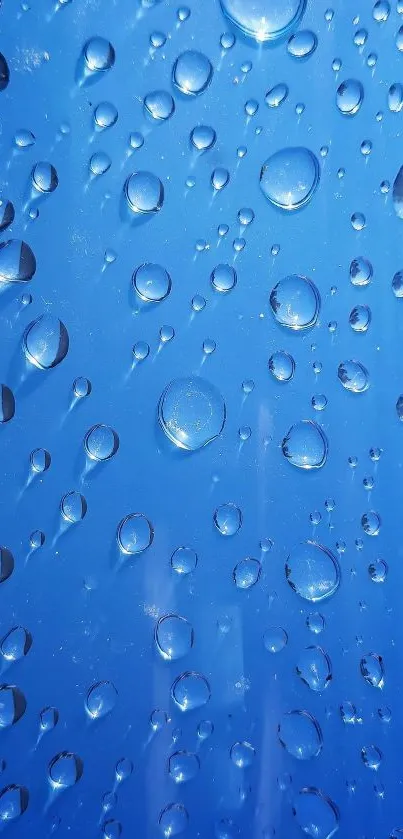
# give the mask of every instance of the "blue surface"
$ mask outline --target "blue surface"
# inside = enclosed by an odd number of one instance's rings
[[[1,147],[0,198],[12,201],[16,218],[1,239],[22,238],[36,254],[37,272],[27,284],[2,283],[0,380],[15,393],[15,416],[1,427],[0,542],[14,554],[15,570],[0,587],[2,637],[19,624],[32,634],[32,646],[20,661],[2,663],[2,681],[23,691],[27,705],[19,721],[0,732],[1,787],[16,783],[30,790],[27,812],[4,827],[14,837],[76,837],[119,836],[119,826],[102,827],[111,818],[121,825],[123,836],[159,837],[167,822],[161,811],[175,802],[183,805],[165,835],[184,826],[188,836],[295,838],[305,835],[326,839],[336,823],[345,839],[387,839],[403,822],[401,796],[402,660],[401,427],[395,405],[401,391],[402,302],[392,292],[392,278],[402,267],[402,222],[391,192],[402,161],[402,113],[388,109],[388,89],[401,79],[402,56],[395,37],[403,20],[394,2],[386,22],[373,20],[372,2],[338,0],[331,21],[325,2],[309,0],[298,28],[316,33],[317,49],[305,62],[289,56],[286,40],[260,46],[229,24],[217,0],[190,4],[190,17],[179,23],[177,5],[167,0],[147,9],[130,0],[75,0],[55,10],[50,0],[5,1],[0,10],[0,48],[10,68],[10,84],[0,93]],[[160,396],[172,379],[201,376],[218,389],[227,405],[223,433],[199,451],[185,452],[169,442],[156,418]],[[307,147],[320,163],[320,182],[303,208],[282,213],[267,200],[258,183],[262,166],[277,150]],[[301,599],[286,581],[286,559],[297,543],[311,539],[331,550],[340,564],[342,582],[331,597],[317,604]],[[277,324],[268,300],[275,285],[290,273],[310,277],[319,292],[322,306],[315,327],[295,332]],[[69,353],[53,370],[38,370],[23,358],[22,337],[29,324],[45,312],[60,318],[69,333]],[[301,420],[315,420],[326,435],[329,451],[324,467],[308,471],[291,466],[280,447],[290,428]],[[164,188],[163,208],[144,223],[132,225],[122,192],[127,176],[140,170],[159,176]],[[277,730],[286,712],[306,710],[320,726],[323,743],[319,755],[300,761],[281,745]],[[182,96],[171,82],[173,62],[186,50],[200,50],[213,64],[213,81],[199,97]],[[157,620],[171,612],[187,618],[194,630],[194,644],[181,660],[163,660],[153,639]],[[146,262],[160,263],[171,275],[172,290],[163,302],[141,304],[130,284],[134,269]],[[110,39],[116,54],[115,66],[93,84],[80,86],[83,45],[95,35]],[[142,513],[153,526],[151,546],[131,559],[119,552],[115,534],[120,521],[131,513]],[[208,680],[212,698],[198,710],[181,712],[170,695],[173,682],[185,671],[197,671]],[[313,690],[297,675],[297,669],[309,646],[321,646],[331,661],[332,678],[321,692]],[[102,465],[87,461],[82,440],[97,423],[110,424],[120,438],[117,453]],[[31,169],[39,160],[53,163],[60,185],[38,205],[39,217],[30,219]],[[69,789],[55,790],[49,782],[49,762],[65,749],[82,760],[82,777]],[[111,713],[92,720],[84,708],[88,690],[101,680],[112,681],[118,695]],[[174,114],[159,125],[143,114],[143,98],[155,90],[169,91],[176,101]],[[348,393],[338,378],[339,364],[354,358],[368,369],[370,385],[365,393]],[[169,756],[182,749],[199,755],[200,767],[190,782],[177,785],[168,771]],[[336,105],[336,89],[347,79],[361,80],[365,97],[355,116],[343,116]],[[214,525],[214,511],[225,502],[240,508],[243,522],[235,536],[223,537]],[[73,490],[84,495],[88,509],[83,519],[71,527],[60,516],[60,499]],[[234,567],[248,556],[262,562],[259,580],[245,591],[234,585]],[[320,789],[338,808],[337,820],[325,800],[324,814],[302,813],[301,788]],[[220,262],[235,266],[238,284],[226,295],[212,290],[209,274]],[[267,367],[270,356],[281,349],[293,356],[296,371],[289,382],[277,382]],[[359,661],[370,652],[383,657],[384,687],[374,688],[363,678]],[[199,561],[188,577],[171,570],[171,555],[180,545],[195,549]],[[213,148],[200,155],[189,143],[190,131],[198,124],[213,126],[218,138]],[[361,289],[350,283],[349,263],[361,255],[372,261],[373,282]],[[115,126],[95,133],[92,110],[107,100],[119,111]],[[361,303],[371,307],[372,320],[366,333],[352,331],[349,312]],[[30,482],[30,453],[40,446],[51,454],[50,468]],[[246,740],[256,752],[249,767],[236,767],[230,747]],[[98,179],[89,176],[89,159],[96,152],[106,152],[112,164]],[[265,105],[265,93],[280,82],[288,84],[289,96],[278,108]],[[40,738],[40,711],[48,705],[58,710],[58,724]],[[81,375],[91,380],[91,394],[72,405],[74,380]],[[371,539],[361,525],[368,510],[380,514],[379,534]],[[367,568],[379,558],[390,568],[384,583],[373,582]],[[214,195],[210,177],[219,166],[229,170],[230,182]],[[131,776],[119,784],[114,768],[122,756],[134,762]],[[13,139],[20,128],[33,132],[35,144],[18,150]],[[383,753],[378,771],[370,770],[363,760],[372,745]],[[132,368],[132,346],[147,341],[149,356]],[[319,611],[326,625],[321,635],[309,630],[306,617]],[[339,707],[348,701],[356,706],[356,723],[343,722]],[[155,732],[149,719],[156,708],[166,713],[168,721]],[[244,229],[236,217],[241,208],[253,208],[254,220]],[[117,806],[105,813],[101,796],[115,789]],[[219,36],[233,30],[237,40],[232,49],[222,49]],[[145,145],[130,153],[129,134],[141,131]],[[209,719],[215,728],[208,739],[198,737],[198,725]],[[45,534],[45,544],[33,551],[29,536],[38,529]],[[320,393],[328,398],[325,411],[314,410],[310,400]],[[163,344],[158,334],[162,326],[174,327],[175,338]],[[149,47],[152,32],[166,33],[165,46]],[[350,219],[356,212],[365,214],[365,228],[356,230]],[[354,44],[354,34],[364,27],[369,35],[363,47]],[[273,626],[285,647],[270,653]],[[208,302],[200,313],[190,306],[196,294]],[[244,114],[249,99],[260,104],[254,116]],[[209,338],[217,344],[212,354],[202,350]],[[246,396],[241,384],[249,379],[256,385]],[[245,237],[245,248],[233,250],[236,237]],[[373,143],[370,155],[360,151],[364,140]],[[239,428],[250,427],[250,438],[240,440]],[[107,250],[114,250],[117,259],[105,265]],[[230,225],[225,237],[217,235],[219,224]]]

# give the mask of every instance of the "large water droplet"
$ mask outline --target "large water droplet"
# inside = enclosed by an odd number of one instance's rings
[[[97,36],[88,40],[84,46],[83,51],[84,59],[87,67],[91,74],[102,74],[111,69],[115,61],[115,51],[111,43],[107,39]]]
[[[52,786],[58,789],[62,789],[74,786],[81,778],[83,771],[83,763],[79,756],[71,752],[64,751],[59,753],[50,761],[48,769],[49,778]]]
[[[296,59],[302,60],[306,59],[312,55],[316,49],[318,41],[316,36],[311,30],[302,30],[293,35],[292,35],[288,42],[287,49],[289,55]]]
[[[44,194],[52,193],[58,187],[58,176],[55,167],[51,164],[47,162],[37,162],[33,168],[31,173],[32,183],[37,192]]]
[[[0,244],[0,282],[26,282],[31,280],[36,270],[36,259],[30,247],[24,241],[17,239],[11,239]]]
[[[331,839],[339,827],[339,815],[338,810],[333,801],[329,798],[319,789],[312,787],[304,787],[297,795],[294,800],[293,808],[293,812],[297,822],[304,834],[315,839]]]
[[[152,121],[163,122],[171,117],[175,110],[175,103],[171,94],[166,91],[160,90],[149,92],[144,98],[144,109],[145,113]]]
[[[190,137],[190,141],[194,148],[201,152],[207,151],[213,147],[216,141],[216,132],[211,126],[198,125],[191,130]]]
[[[312,690],[316,692],[322,692],[329,684],[332,678],[332,671],[330,659],[323,649],[318,646],[309,646],[300,654],[296,668],[297,673],[305,684]]]
[[[207,88],[212,80],[213,70],[210,60],[203,53],[193,50],[188,50],[179,55],[173,66],[172,77],[173,83],[180,92],[186,95],[193,96],[197,96],[203,93]]]
[[[145,302],[157,303],[165,299],[170,293],[172,284],[170,275],[161,265],[153,263],[144,263],[137,268],[133,274],[132,280],[133,286],[139,297]]]
[[[363,101],[364,95],[364,89],[362,84],[360,81],[353,79],[347,79],[340,84],[337,90],[336,97],[336,103],[339,110],[343,115],[352,116],[356,114],[359,110]]]
[[[319,724],[311,714],[303,710],[296,710],[284,713],[278,726],[278,736],[281,744],[292,756],[300,760],[308,760],[319,755],[322,748],[322,734]]]
[[[86,453],[91,460],[99,462],[103,462],[112,458],[118,450],[119,446],[119,436],[111,426],[100,423],[91,427],[86,434],[84,440],[84,446]]]
[[[323,431],[317,423],[311,420],[303,420],[294,424],[289,430],[282,442],[282,450],[283,454],[292,465],[299,468],[307,470],[317,469],[323,467],[326,462],[328,449],[327,439]]]
[[[184,832],[188,828],[189,817],[186,809],[182,803],[171,803],[162,811],[159,817],[159,824],[160,830],[165,838],[168,839]]]
[[[96,129],[100,131],[112,127],[116,122],[118,118],[118,112],[114,104],[106,101],[98,104],[94,111],[94,120]]]
[[[140,553],[147,549],[153,541],[154,533],[152,526],[146,516],[141,513],[134,513],[125,517],[119,524],[117,530],[117,539],[119,547],[124,554],[133,555]]]
[[[11,784],[1,790],[0,795],[0,822],[8,822],[17,819],[24,813],[28,806],[29,800],[29,793],[27,788],[15,784]]]
[[[32,645],[32,636],[23,626],[15,626],[5,635],[1,641],[0,647],[2,656],[8,661],[18,661],[27,655]]]
[[[351,392],[358,393],[363,393],[368,389],[370,384],[368,371],[360,362],[353,360],[349,360],[340,363],[338,369],[338,378],[345,389]]]
[[[98,719],[107,715],[112,711],[116,704],[118,696],[117,690],[111,681],[100,681],[92,686],[89,690],[87,694],[85,705],[86,710],[89,716],[94,719]]]
[[[212,287],[217,291],[223,293],[227,293],[235,287],[237,280],[237,275],[234,268],[227,264],[218,264],[213,270],[210,277]]]
[[[3,232],[14,220],[15,215],[14,206],[10,200],[0,198],[0,232]]]
[[[179,659],[185,656],[193,646],[194,634],[191,624],[184,618],[176,614],[168,614],[159,619],[155,629],[155,640],[158,650],[163,658],[171,661]]]
[[[170,756],[168,764],[170,777],[178,784],[185,783],[193,779],[198,773],[200,766],[200,762],[198,757],[196,754],[186,751],[178,751]]]
[[[65,357],[68,351],[69,345],[69,338],[67,330],[65,326],[60,319],[53,315],[45,313],[29,324],[24,333],[23,340],[23,346],[25,354],[29,362],[38,368],[44,370],[52,368],[58,365]]]
[[[341,575],[338,560],[328,549],[312,541],[307,541],[297,545],[290,553],[285,564],[286,579],[291,587],[300,597],[311,602],[319,602],[333,595],[339,586]]]
[[[191,671],[187,671],[181,675],[174,681],[171,691],[173,699],[181,711],[189,711],[194,710],[203,706],[210,700],[211,693],[209,684],[207,680],[202,674]]]
[[[152,173],[147,171],[140,171],[132,173],[126,180],[124,187],[124,192],[129,209],[136,215],[152,215],[161,210],[164,199],[164,188],[162,183],[158,177]]]
[[[221,0],[221,6],[226,17],[246,35],[260,43],[280,39],[296,27],[301,19],[306,7],[306,0],[289,0],[285,3],[281,0],[239,0]]]
[[[1,383],[0,388],[0,422],[1,424],[9,422],[13,417],[15,413],[15,399],[11,389],[7,386]]]
[[[278,151],[265,161],[260,171],[260,186],[267,200],[273,205],[286,211],[298,210],[307,204],[311,199],[319,183],[320,177],[320,170],[317,158],[310,150],[304,147],[289,147]]]
[[[280,325],[296,331],[307,329],[315,325],[319,314],[320,306],[320,295],[314,283],[309,279],[301,275],[293,274],[282,278],[273,289],[270,295],[270,305],[275,318]]]
[[[222,432],[226,417],[226,407],[222,396],[216,387],[203,378],[196,376],[176,379],[169,384],[161,395],[158,407],[158,415],[160,424],[166,435],[178,448],[195,451],[206,445],[216,438]]]
[[[7,728],[18,722],[25,712],[26,708],[26,700],[24,694],[14,685],[2,684],[0,687],[0,728]]]

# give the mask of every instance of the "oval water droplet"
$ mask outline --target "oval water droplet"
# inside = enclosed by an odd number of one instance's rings
[[[274,654],[279,652],[284,649],[288,642],[288,636],[285,630],[281,627],[277,626],[273,626],[266,630],[263,637],[263,642],[267,651]]]
[[[89,716],[94,719],[98,719],[106,716],[113,710],[117,702],[118,694],[114,684],[110,681],[100,681],[92,686],[89,690],[87,694],[85,705],[86,710]]]
[[[15,626],[2,638],[0,645],[1,655],[8,661],[17,661],[25,657],[31,648],[32,644],[32,635],[22,626]]]
[[[365,333],[368,329],[370,325],[372,316],[371,311],[369,307],[365,305],[358,305],[353,308],[349,316],[349,323],[352,329],[356,332],[361,333]]]
[[[289,382],[293,377],[295,369],[295,363],[293,357],[288,353],[284,351],[278,351],[273,353],[269,359],[268,366],[270,372],[277,381],[284,382]]]
[[[55,728],[58,723],[59,719],[59,713],[57,709],[51,706],[47,706],[40,711],[39,718],[40,727],[42,734],[47,733],[51,731]]]
[[[10,200],[0,198],[0,232],[3,232],[7,227],[11,225],[14,220],[15,214],[14,206]]]
[[[179,448],[191,451],[195,451],[205,446],[221,434],[225,423],[226,415],[226,407],[222,396],[216,387],[203,378],[197,376],[175,379],[167,386],[160,398],[158,408],[158,416],[161,427],[169,439]]]
[[[322,692],[329,684],[332,678],[332,669],[330,660],[328,656],[322,648],[318,646],[309,646],[300,654],[296,668],[297,673],[305,684],[312,690],[316,692]]]
[[[160,122],[164,122],[172,116],[175,110],[175,103],[173,98],[169,92],[162,90],[155,90],[146,95],[143,102],[145,114],[153,121]]]
[[[260,174],[260,186],[264,195],[271,204],[285,211],[297,210],[309,203],[319,183],[320,177],[320,170],[318,161],[313,152],[304,147],[289,147],[276,152],[264,162]]]
[[[304,13],[306,5],[306,0],[288,0],[287,4],[279,0],[256,0],[252,3],[247,0],[220,0],[222,9],[226,17],[247,36],[260,43],[279,40],[292,30],[296,28]]]
[[[99,462],[103,462],[112,458],[118,450],[119,446],[119,438],[115,430],[110,426],[101,423],[91,427],[86,434],[84,440],[84,446],[86,453],[91,460]]]
[[[80,522],[85,517],[87,510],[87,502],[83,495],[77,491],[72,491],[63,496],[60,503],[60,509],[63,517],[66,522],[73,524]]]
[[[363,656],[360,662],[360,672],[364,679],[370,686],[382,689],[384,685],[384,666],[382,657],[375,653],[371,652]]]
[[[5,90],[9,83],[10,76],[8,64],[4,55],[0,52],[0,92]]]
[[[210,83],[213,75],[213,68],[210,61],[207,56],[200,52],[195,50],[187,50],[178,56],[173,66],[172,75],[173,84],[182,94],[190,96],[196,96],[200,95],[206,90]]]
[[[176,752],[170,756],[168,763],[169,773],[174,782],[178,784],[185,783],[195,778],[198,773],[200,766],[200,762],[198,756],[195,754],[184,750]]]
[[[336,105],[341,114],[348,116],[352,116],[358,113],[364,98],[364,89],[362,83],[355,79],[347,79],[340,84],[337,90],[336,97]]]
[[[15,399],[13,394],[11,390],[7,385],[1,384],[0,387],[0,422],[1,424],[9,422],[14,416],[15,412]]]
[[[302,710],[296,710],[284,713],[278,726],[278,736],[281,744],[286,750],[291,755],[299,760],[308,760],[319,755],[321,751],[323,743],[322,733],[318,722],[308,711]]]
[[[339,815],[338,810],[333,801],[329,798],[320,790],[314,787],[305,787],[299,791],[294,799],[293,808],[293,812],[297,822],[304,834],[315,839],[331,839],[339,828]]]
[[[17,239],[11,239],[0,244],[0,282],[26,282],[31,280],[36,270],[36,260],[32,250],[24,241]]]
[[[184,805],[180,803],[171,803],[160,813],[159,820],[159,827],[165,839],[169,839],[182,833],[187,829],[189,821],[188,813]]]
[[[94,108],[94,121],[96,129],[100,131],[110,128],[117,122],[118,116],[118,111],[113,103],[106,101],[105,102],[101,102]]]
[[[87,67],[90,73],[102,75],[112,68],[115,62],[115,51],[111,43],[103,37],[95,36],[88,40],[84,46],[83,51],[84,59]]]
[[[395,83],[390,86],[388,93],[388,107],[390,111],[394,113],[398,113],[402,110],[403,106],[403,85],[400,83]]]
[[[44,370],[50,369],[56,366],[64,359],[67,354],[69,346],[69,338],[67,330],[65,326],[60,319],[53,315],[45,313],[29,324],[24,333],[23,338],[23,348],[27,359],[31,364],[39,369]]]
[[[216,132],[211,126],[198,125],[191,130],[190,137],[190,142],[197,151],[203,152],[209,150],[215,145],[216,139]]]
[[[300,30],[289,39],[287,46],[287,51],[293,58],[301,60],[307,59],[309,57],[315,52],[318,42],[316,35],[311,30]]]
[[[120,550],[125,554],[130,555],[134,555],[145,551],[151,544],[153,540],[154,534],[153,528],[146,516],[141,513],[133,513],[125,517],[119,524],[117,530],[117,539]]]
[[[354,393],[363,393],[369,388],[370,384],[368,371],[360,362],[353,360],[349,360],[340,363],[338,369],[338,378],[345,389]]]
[[[371,282],[373,275],[373,267],[369,260],[361,256],[352,260],[350,267],[350,280],[353,285],[359,287],[365,287]]]
[[[395,178],[393,185],[393,190],[392,194],[393,200],[393,204],[396,215],[400,218],[403,218],[403,165],[399,170]]]
[[[20,720],[26,709],[26,700],[24,695],[20,689],[14,685],[2,684],[0,687],[0,728],[6,728],[10,727]]]
[[[36,163],[32,170],[31,177],[33,186],[38,193],[47,194],[54,192],[58,185],[58,177],[56,169],[51,163],[43,161]]]
[[[249,557],[240,560],[236,565],[233,571],[233,579],[236,587],[243,590],[247,590],[251,588],[259,581],[261,574],[261,563],[256,559]]]
[[[315,325],[317,321],[320,309],[320,298],[319,291],[311,280],[301,275],[293,274],[282,278],[273,289],[270,295],[270,304],[274,317],[280,325],[296,331],[307,329]]]
[[[140,299],[145,302],[155,303],[160,302],[168,296],[171,290],[172,284],[171,278],[168,272],[161,265],[154,263],[144,263],[137,268],[133,274],[132,279],[133,286]]]
[[[192,671],[187,671],[179,676],[174,682],[171,689],[172,697],[175,703],[181,711],[191,711],[204,706],[209,701],[211,694],[210,686],[206,678],[202,674]]]
[[[49,780],[54,788],[63,789],[74,786],[81,778],[83,771],[83,763],[79,756],[72,752],[64,751],[59,753],[50,761],[48,769]]]
[[[282,442],[282,450],[283,454],[292,465],[298,468],[308,470],[317,469],[323,467],[327,460],[328,446],[327,439],[323,431],[317,423],[311,420],[303,420],[294,424],[289,430]]]
[[[180,575],[186,575],[194,571],[197,565],[198,559],[197,553],[192,548],[186,547],[178,547],[173,553],[171,557],[171,566],[174,571]]]
[[[165,660],[173,661],[181,658],[188,654],[193,645],[194,639],[194,634],[193,629],[188,620],[176,614],[168,614],[159,619],[155,629],[155,640],[158,651]]]
[[[0,546],[0,583],[5,582],[11,575],[14,569],[14,559],[12,554],[10,550],[3,546]]]
[[[164,199],[164,188],[162,183],[156,175],[147,171],[139,171],[131,174],[125,181],[124,190],[125,195],[128,206],[132,213],[139,216],[144,215],[152,215],[160,211],[163,205]]]
[[[230,757],[232,761],[237,768],[244,769],[248,768],[253,764],[256,753],[252,744],[246,741],[238,741],[231,746],[230,753]]]
[[[1,790],[0,795],[0,822],[10,822],[20,817],[27,809],[29,801],[29,793],[27,787],[11,784]]]
[[[286,579],[291,587],[300,597],[311,602],[319,602],[333,595],[339,587],[341,576],[340,568],[337,558],[326,548],[313,541],[308,541],[299,544],[290,552],[285,565]]]
[[[225,503],[216,508],[213,518],[214,524],[221,535],[226,536],[233,536],[238,532],[242,525],[242,512],[234,503]]]
[[[227,264],[218,264],[213,270],[210,277],[211,284],[214,289],[215,290],[221,293],[227,293],[233,289],[237,282],[237,275],[235,269],[231,266]]]
[[[286,83],[279,83],[267,91],[265,98],[265,102],[267,106],[271,108],[278,107],[287,99],[289,93],[289,89]]]

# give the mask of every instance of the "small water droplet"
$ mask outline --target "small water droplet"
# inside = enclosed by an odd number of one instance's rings
[[[175,103],[173,98],[169,92],[162,90],[155,90],[145,95],[143,104],[145,113],[152,121],[160,122],[164,122],[172,116],[175,110]]]
[[[269,370],[277,381],[284,382],[289,382],[293,377],[295,369],[295,363],[293,357],[285,351],[278,351],[273,353],[269,359],[268,366]]]
[[[178,547],[173,553],[171,557],[171,566],[174,571],[180,575],[186,575],[194,571],[197,565],[198,559],[196,552],[192,548],[186,547]]]
[[[178,784],[185,783],[195,778],[198,773],[200,766],[200,762],[198,757],[196,754],[186,751],[178,751],[171,755],[168,762],[169,773],[174,782]]]
[[[171,290],[172,284],[171,278],[168,272],[161,265],[153,263],[144,263],[135,270],[132,277],[132,283],[135,290],[142,301],[146,302],[155,303],[160,302],[168,296]]]
[[[27,360],[38,369],[45,370],[55,367],[64,359],[67,354],[69,346],[69,338],[67,330],[65,326],[59,318],[48,313],[45,313],[29,324],[24,333],[23,338],[23,347]]]
[[[259,581],[261,574],[261,563],[256,559],[248,557],[247,558],[240,560],[236,565],[233,571],[233,579],[237,588],[244,590],[250,589],[252,587]]]
[[[364,98],[364,89],[362,83],[355,79],[347,79],[340,84],[337,90],[336,97],[336,105],[341,114],[348,116],[352,116],[358,113]]]
[[[238,532],[242,525],[242,514],[240,509],[233,503],[225,503],[216,508],[213,518],[215,526],[221,535],[226,536],[233,536]]]
[[[283,326],[296,331],[307,329],[315,325],[319,314],[320,306],[320,296],[316,287],[310,279],[300,275],[292,274],[281,279],[273,289],[270,295],[270,305],[276,321]]]
[[[193,629],[188,620],[176,614],[168,614],[159,619],[155,629],[155,640],[158,651],[165,660],[173,661],[181,658],[188,654],[192,647],[194,642],[194,634]]]
[[[26,700],[24,695],[20,689],[14,685],[2,684],[0,687],[0,728],[7,728],[19,721],[24,714],[26,709]]]
[[[263,637],[263,642],[267,651],[274,654],[283,650],[288,642],[288,636],[285,630],[281,627],[277,626],[273,626],[266,630]]]
[[[25,657],[31,648],[32,644],[32,635],[22,626],[18,625],[9,630],[7,634],[2,639],[0,645],[1,655],[8,661],[17,661]]]
[[[382,689],[384,685],[384,667],[382,657],[376,653],[370,652],[363,657],[360,662],[360,670],[361,674],[365,680],[370,686]]]
[[[125,180],[124,191],[127,203],[129,208],[134,215],[152,215],[161,210],[164,200],[164,188],[161,181],[155,174],[145,171],[139,171],[133,173]]]
[[[112,458],[118,450],[119,446],[119,438],[115,430],[110,426],[101,423],[93,426],[88,430],[84,438],[84,444],[85,452],[92,461],[103,462]]]
[[[83,771],[83,764],[79,756],[71,752],[64,751],[59,753],[50,761],[48,769],[49,779],[52,786],[57,789],[63,789],[74,786],[81,778]]]
[[[32,279],[36,270],[36,260],[33,252],[29,246],[24,241],[17,239],[11,239],[0,244],[0,282],[26,282]]]
[[[202,674],[192,671],[187,671],[179,676],[173,683],[171,691],[174,702],[181,711],[191,711],[204,706],[209,701],[211,694],[210,686],[206,678]]]
[[[369,388],[370,384],[368,371],[360,362],[353,360],[349,360],[340,363],[338,369],[338,378],[345,389],[351,392],[358,393],[363,393]]]
[[[166,806],[159,815],[159,828],[165,839],[168,839],[182,833],[187,829],[189,821],[188,813],[184,805],[180,803],[172,803]]]
[[[297,674],[310,689],[316,692],[323,692],[329,684],[332,678],[332,671],[330,659],[323,649],[318,646],[310,646],[303,650],[299,657],[296,669]]]
[[[94,719],[98,719],[106,716],[112,711],[116,704],[118,696],[117,691],[114,685],[111,681],[100,681],[93,685],[88,691],[85,703],[85,708],[89,716]]]

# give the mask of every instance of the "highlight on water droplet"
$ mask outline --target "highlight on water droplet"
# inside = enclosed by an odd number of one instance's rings
[[[259,43],[275,41],[279,40],[285,36],[298,25],[304,13],[306,5],[306,0],[290,0],[285,4],[280,0],[256,0],[252,3],[247,0],[220,0],[222,9],[225,15],[244,35],[253,39]]]
[[[211,694],[210,686],[206,678],[202,674],[192,671],[188,671],[178,676],[174,682],[171,689],[171,694],[174,701],[178,708],[182,711],[192,711],[204,706],[209,701]]]
[[[213,68],[211,63],[207,56],[200,52],[195,50],[187,50],[178,56],[173,66],[172,75],[172,80],[176,89],[183,94],[189,96],[199,96],[206,90],[212,80],[213,72]]]
[[[276,152],[263,163],[260,173],[260,187],[267,200],[274,206],[286,211],[298,210],[308,204],[312,198],[318,186],[320,178],[320,170],[318,161],[313,152],[304,147],[288,147]]]
[[[181,658],[188,654],[192,647],[194,642],[194,632],[190,623],[187,619],[176,614],[169,614],[160,618],[157,623],[155,630],[155,642],[161,657],[165,660],[173,661]]]

